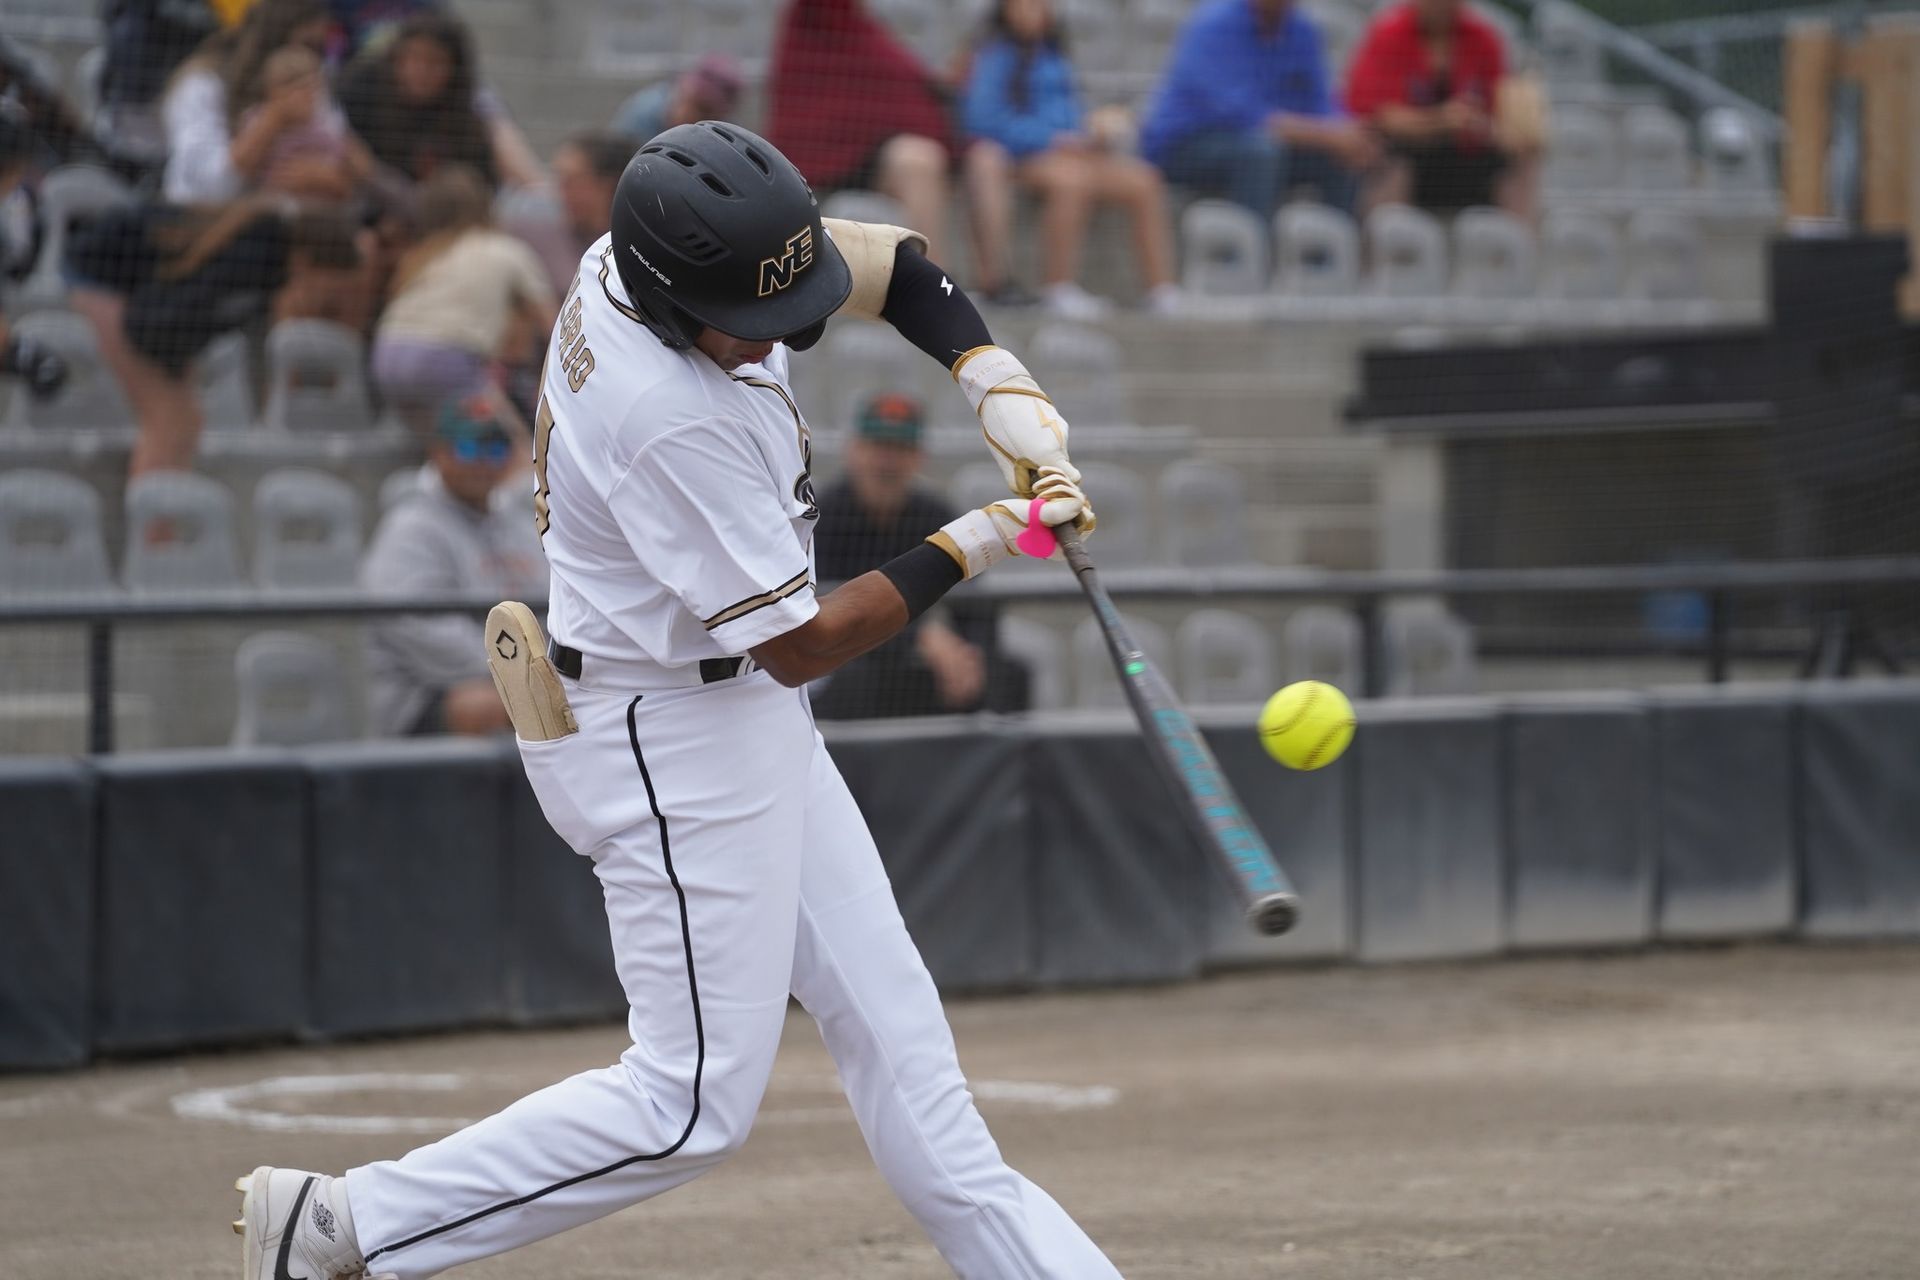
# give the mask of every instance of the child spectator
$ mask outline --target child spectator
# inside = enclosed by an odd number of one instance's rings
[[[646,87],[634,93],[617,110],[608,128],[633,139],[635,149],[670,127],[707,119],[722,120],[733,119],[745,81],[735,60],[723,54],[709,54],[677,78]]]
[[[1433,210],[1446,211],[1498,202],[1521,214],[1531,202],[1526,190],[1530,178],[1529,155],[1504,145],[1494,122],[1506,59],[1500,36],[1492,25],[1466,9],[1461,0],[1405,0],[1381,13],[1371,24],[1349,67],[1347,93],[1348,110],[1367,121],[1385,138],[1396,161],[1395,188],[1383,194]]]
[[[955,143],[945,87],[877,20],[865,11],[862,0],[792,0],[783,18],[772,56],[767,139],[783,152],[821,194],[844,188],[873,188],[901,202],[909,226],[930,238],[929,256],[939,262]]]
[[[1096,202],[1123,206],[1132,221],[1135,248],[1151,305],[1164,309],[1176,299],[1165,194],[1158,171],[1139,158],[1109,150],[1090,137],[1066,54],[1064,33],[1049,0],[998,0],[986,36],[975,52],[964,98],[964,123],[973,140],[965,157],[976,241],[977,284],[989,298],[1006,290],[1015,185],[1032,190],[1041,196],[1043,301],[1056,313],[1079,319],[1097,318],[1106,306],[1074,282],[1088,223]]]
[[[434,414],[444,401],[486,383],[492,362],[518,355],[516,338],[550,332],[557,302],[545,266],[527,245],[491,226],[491,196],[480,176],[461,166],[446,166],[421,186],[418,218],[419,241],[400,258],[391,288],[391,300],[378,322],[372,355],[372,373],[385,401],[424,435],[430,430]]]
[[[1378,144],[1365,128],[1341,115],[1333,99],[1323,41],[1317,26],[1288,0],[1208,0],[1196,9],[1178,36],[1164,77],[1145,116],[1141,150],[1174,182],[1208,194],[1222,195],[1267,218],[1294,187],[1312,186],[1322,202],[1348,210],[1354,205],[1359,176],[1379,160]]]
[[[261,188],[310,199],[342,201],[350,197],[357,180],[372,169],[371,157],[353,136],[327,89],[321,58],[305,45],[289,44],[271,54],[260,69],[259,102],[241,114],[238,132],[277,126],[265,153]],[[269,116],[270,125],[262,126],[260,117]]]
[[[68,304],[93,324],[104,360],[119,379],[136,414],[138,431],[130,466],[131,474],[191,467],[202,422],[192,365],[215,337],[271,319],[330,314],[338,298],[357,284],[359,257],[352,223],[336,211],[308,207],[291,213],[267,198],[254,197],[216,207],[147,206],[113,211],[82,224],[68,245],[66,267],[73,284]]]

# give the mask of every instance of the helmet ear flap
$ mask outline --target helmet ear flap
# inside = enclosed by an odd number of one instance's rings
[[[793,351],[805,351],[816,345],[823,335],[827,323],[824,319],[782,340]]]

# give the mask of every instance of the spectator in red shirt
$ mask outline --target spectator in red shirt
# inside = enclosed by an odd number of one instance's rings
[[[1503,145],[1494,121],[1506,59],[1500,36],[1489,23],[1466,9],[1462,0],[1404,0],[1381,13],[1370,26],[1348,69],[1347,104],[1351,115],[1366,120],[1380,133],[1399,162],[1395,190],[1383,193],[1429,209],[1445,211],[1498,202],[1516,210],[1525,203],[1517,186],[1526,181],[1524,158]]]

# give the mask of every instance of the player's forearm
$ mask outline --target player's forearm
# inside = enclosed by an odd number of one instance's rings
[[[962,578],[960,567],[944,552],[925,543],[888,564],[841,585],[820,599],[818,612],[808,622],[751,650],[756,662],[782,684],[794,688],[820,678],[891,639]]]
[[[950,370],[968,352],[994,343],[988,328],[969,297],[939,266],[929,261],[912,242],[902,242],[897,249],[893,272],[881,316],[904,337]]]

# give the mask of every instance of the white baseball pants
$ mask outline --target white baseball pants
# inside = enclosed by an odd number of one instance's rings
[[[580,733],[520,748],[546,817],[573,848],[592,857],[604,891],[633,1043],[618,1065],[581,1074],[520,1100],[499,1114],[399,1159],[350,1170],[346,1179],[358,1236],[372,1270],[416,1280],[565,1231],[693,1179],[739,1148],[750,1130],[775,1058],[789,990],[817,1020],[877,1167],[956,1273],[967,1278],[1117,1278],[1117,1270],[1050,1196],[1006,1165],[968,1093],[936,991],[904,927],[870,833],[815,729],[805,696],[756,671],[715,685],[635,695],[568,685]]]

